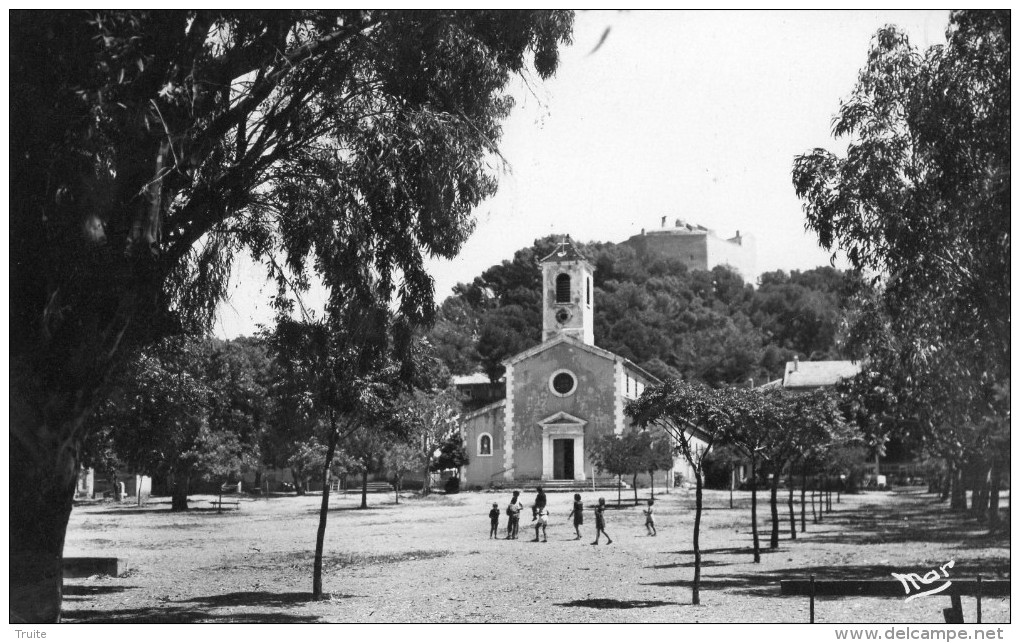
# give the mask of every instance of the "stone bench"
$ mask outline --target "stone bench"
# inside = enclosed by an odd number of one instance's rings
[[[781,595],[786,596],[810,596],[810,622],[815,623],[815,596],[845,597],[849,596],[872,597],[891,597],[906,598],[911,594],[916,594],[927,588],[921,586],[908,592],[901,580],[816,580],[813,576],[808,580],[781,580]],[[947,579],[952,583],[942,592],[950,597],[951,606],[943,610],[945,623],[964,623],[961,596],[975,596],[977,600],[976,609],[976,623],[981,623],[981,597],[1010,597],[1010,580],[982,580],[979,575],[976,579]]]
[[[114,577],[118,577],[127,571],[127,560],[115,557],[63,557],[63,578],[80,578],[98,575],[106,575]]]
[[[221,510],[224,509],[228,509],[239,510],[240,506],[240,500],[232,499],[224,499],[222,500],[209,500],[210,503],[215,507]]]

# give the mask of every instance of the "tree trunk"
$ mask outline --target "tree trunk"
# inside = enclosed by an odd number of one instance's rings
[[[951,479],[951,509],[962,511],[966,509],[966,488],[962,470],[958,468],[953,469]]]
[[[639,503],[638,494],[637,479],[639,474],[635,473],[632,479],[634,495],[634,504],[636,507]]]
[[[399,504],[399,500],[401,476],[398,475],[395,480],[395,504]]]
[[[806,496],[807,478],[806,473],[802,473],[801,503],[801,531],[803,534],[806,530]]]
[[[430,468],[431,462],[426,458],[424,467],[423,480],[421,494],[423,497],[429,495],[431,492],[431,479]]]
[[[778,488],[780,476],[778,472],[773,472],[770,488],[770,502],[771,522],[770,549],[778,549],[779,545],[779,534],[780,528],[779,524],[778,501]]]
[[[818,512],[816,506],[816,497],[818,482],[818,477],[814,476],[812,481],[811,498],[811,502],[813,521],[814,524],[818,524],[820,521]]]
[[[730,473],[729,505],[730,510],[734,508],[733,494],[736,483],[736,469],[731,466]]]
[[[621,506],[622,500],[622,474],[618,474],[618,496],[617,507]]]
[[[190,476],[186,474],[176,474],[174,477],[174,486],[172,492],[171,512],[183,512],[188,510],[188,496]]]
[[[362,489],[360,509],[368,509],[367,500],[367,488],[368,480],[367,482],[368,473],[367,469],[362,472]]]
[[[757,521],[757,495],[756,472],[756,464],[755,459],[752,455],[751,462],[751,489],[752,493],[751,514],[752,525],[753,545],[754,563],[760,563],[760,544]]]
[[[978,471],[978,475],[974,476],[974,490],[971,507],[972,513],[975,518],[980,521],[984,521],[987,519],[988,503],[988,480],[990,476],[990,469]]]
[[[1000,524],[1000,515],[999,511],[1000,493],[1002,478],[1002,463],[1000,458],[993,458],[990,475],[989,492],[988,523],[991,530],[996,530]]]
[[[72,509],[79,464],[76,457],[77,450],[68,443],[60,444],[54,435],[53,441],[28,446],[21,440],[14,426],[16,418],[12,417],[9,445],[10,487],[9,537],[10,601],[10,623],[54,623],[60,621],[62,594],[62,555],[67,525]],[[12,414],[17,403],[12,397]]]
[[[335,419],[331,423],[331,433],[328,445],[326,457],[322,472],[322,480],[323,486],[316,540],[316,544],[313,569],[313,583],[312,594],[314,600],[319,600],[323,597],[322,586],[322,563],[325,537],[328,515],[330,488],[330,472],[335,453],[338,440],[338,435]]]
[[[55,623],[61,619],[63,548],[80,466],[79,454],[87,435],[83,425],[99,400],[110,369],[115,366],[125,334],[139,341],[131,331],[140,326],[135,319],[137,310],[154,311],[164,272],[148,245],[140,252],[132,234],[127,247],[93,246],[52,238],[33,222],[32,231],[19,240],[44,262],[52,259],[41,244],[67,244],[66,263],[49,273],[37,270],[43,265],[11,260],[10,336],[9,377],[9,619],[11,623]],[[116,181],[107,195],[110,220],[131,225],[137,216],[160,218],[137,188],[153,178],[152,156],[136,155],[133,159],[119,153]],[[125,165],[146,177],[125,190],[128,174]],[[54,209],[62,216],[86,215],[79,207]]]
[[[952,470],[945,470],[940,474],[941,482],[940,501],[945,502],[946,500],[950,499],[952,491]]]
[[[650,477],[650,498],[654,500],[654,471],[649,471]]]
[[[695,467],[696,491],[696,509],[693,533],[693,545],[695,561],[694,572],[694,576],[692,586],[692,605],[700,605],[701,554],[699,538],[700,532],[700,526],[702,511],[702,492],[703,484],[701,471],[699,467]]]
[[[793,481],[793,474],[791,469],[790,476],[790,481],[788,497],[788,505],[790,525],[790,530],[791,540],[796,540],[797,538],[796,520],[794,494],[795,491]]]
[[[296,495],[301,496],[305,495],[306,492],[303,473],[293,468],[291,470],[295,488]]]

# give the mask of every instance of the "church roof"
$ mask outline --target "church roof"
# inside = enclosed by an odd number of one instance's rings
[[[498,400],[471,412],[464,414],[461,419],[466,421],[475,417],[489,413],[496,409],[497,409],[506,405],[506,399],[504,398]]]
[[[574,261],[576,260],[587,261],[585,257],[578,252],[571,242],[567,235],[563,239],[551,253],[540,261],[542,263],[551,262]]]
[[[661,382],[658,378],[628,359],[615,354],[610,351],[588,344],[568,335],[562,334],[546,342],[537,345],[503,361],[502,365],[511,366],[524,360],[547,350],[562,343],[567,343],[573,346],[612,361],[621,363],[628,368],[638,373],[656,385]]]

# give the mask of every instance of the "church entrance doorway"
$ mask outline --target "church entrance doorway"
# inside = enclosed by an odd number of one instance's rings
[[[542,429],[542,480],[570,480],[581,481],[585,480],[584,444],[585,440],[584,429],[587,421],[563,412],[558,412],[538,422]]]
[[[559,480],[574,480],[574,439],[553,439],[553,478]]]

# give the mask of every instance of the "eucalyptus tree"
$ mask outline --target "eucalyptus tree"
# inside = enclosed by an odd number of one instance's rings
[[[513,101],[505,92],[512,75],[534,73],[543,79],[555,72],[559,45],[570,41],[573,14],[561,11],[201,10],[182,11],[21,11],[10,14],[11,190],[10,236],[11,332],[11,436],[11,616],[14,621],[46,622],[60,620],[62,551],[86,419],[101,398],[107,374],[125,351],[171,331],[208,329],[218,302],[226,295],[232,256],[245,251],[264,263],[272,277],[300,290],[318,277],[334,298],[345,290],[377,290],[412,325],[432,319],[434,286],[423,265],[425,255],[454,257],[473,227],[472,209],[497,189],[491,162]]]
[[[659,385],[647,387],[639,398],[628,402],[625,410],[635,425],[643,427],[655,427],[664,431],[694,471],[696,494],[696,508],[693,532],[693,546],[695,561],[692,589],[692,604],[700,604],[701,559],[700,530],[703,502],[704,466],[706,456],[715,444],[724,441],[734,429],[729,392],[710,389],[700,384],[684,382],[678,379],[668,379]]]
[[[854,330],[868,340],[873,369],[897,375],[900,419],[918,424],[930,450],[948,459],[959,480],[968,458],[984,459],[986,433],[1000,445],[1008,434],[1008,409],[996,391],[1010,378],[1011,46],[1009,11],[952,11],[944,44],[919,52],[896,27],[884,27],[875,36],[859,79],[834,120],[834,135],[847,139],[843,156],[818,148],[795,159],[792,183],[803,203],[808,225],[827,249],[844,251],[853,266],[875,276],[880,297]]]

